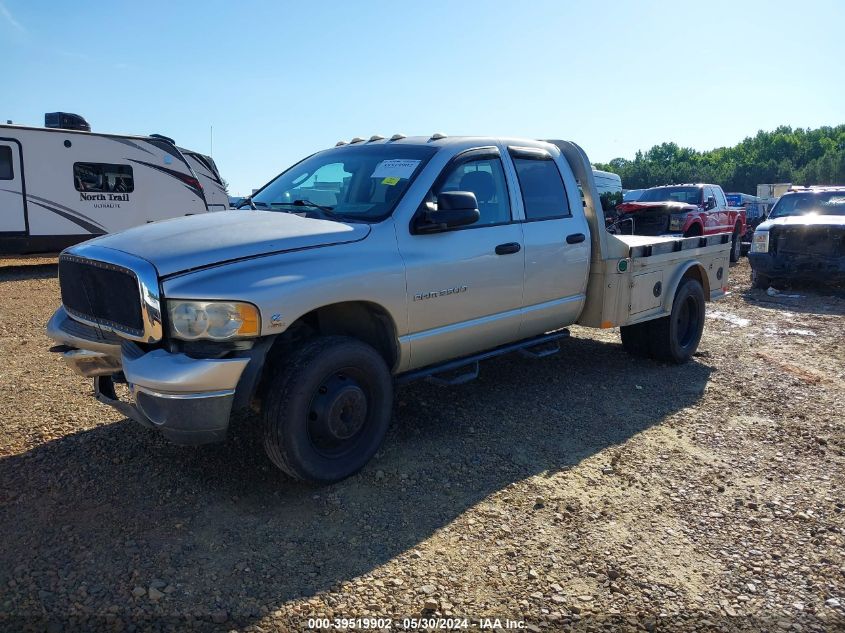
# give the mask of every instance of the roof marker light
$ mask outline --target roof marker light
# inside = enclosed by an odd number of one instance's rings
[[[406,135],[399,133],[397,133],[390,137],[389,141],[395,141],[400,140],[406,138]]]
[[[382,135],[374,134],[376,135],[372,135],[369,139],[368,142],[373,142],[375,141],[382,140],[386,137],[380,136]]]
[[[352,144],[354,144],[364,142],[365,140],[364,138],[355,136],[349,143]]]
[[[434,141],[446,138],[446,135],[438,132],[433,134],[432,135],[429,140],[430,141]]]
[[[347,142],[343,140],[339,140],[335,145],[335,147],[337,147],[342,146],[347,144]]]

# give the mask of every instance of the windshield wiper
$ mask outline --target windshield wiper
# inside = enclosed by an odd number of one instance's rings
[[[315,209],[321,213],[325,217],[334,219],[340,216],[334,211],[333,207],[321,205],[304,199],[298,199],[292,202],[275,202],[271,203],[271,207],[288,206],[300,207],[304,209]]]
[[[313,202],[309,200],[302,199],[298,199],[291,203],[295,206],[299,206],[316,208],[330,215],[334,215],[334,211],[333,207],[321,205]]]
[[[243,199],[236,205],[235,209],[241,209],[245,204],[249,206],[253,211],[258,209],[253,201],[251,195]]]

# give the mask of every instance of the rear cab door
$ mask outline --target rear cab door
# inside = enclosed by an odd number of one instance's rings
[[[728,205],[727,198],[721,186],[715,185],[713,187],[717,199],[717,203],[721,209],[720,216],[720,226],[718,232],[733,232],[736,225],[737,219],[741,218],[740,235],[744,233],[744,211],[732,208]]]
[[[588,227],[575,177],[556,147],[525,147],[510,145],[506,148],[509,169],[518,192],[517,203],[522,221],[525,251],[525,271],[523,297],[523,315],[518,338],[526,338],[568,325],[576,321],[585,301],[591,251]]]

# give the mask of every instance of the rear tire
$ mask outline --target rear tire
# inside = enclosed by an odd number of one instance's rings
[[[697,280],[688,278],[682,281],[675,294],[672,310],[669,316],[651,321],[650,344],[650,354],[654,359],[680,364],[689,360],[696,351],[703,332],[705,313],[705,300],[703,288]]]
[[[286,363],[269,382],[262,418],[266,454],[276,466],[295,479],[321,484],[337,482],[357,472],[371,459],[383,441],[391,419],[392,403],[392,378],[384,359],[372,347],[350,337],[328,336],[310,340],[292,352]]]
[[[740,232],[740,225],[737,224],[732,235],[732,243],[730,254],[730,262],[734,263],[738,262],[742,254],[742,246]]]
[[[771,286],[772,281],[771,278],[752,269],[751,280],[752,288],[760,289],[764,290]]]
[[[627,353],[632,356],[641,358],[649,356],[649,341],[651,325],[650,321],[621,327],[620,331],[623,347]]]

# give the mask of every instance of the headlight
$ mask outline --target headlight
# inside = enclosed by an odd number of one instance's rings
[[[670,224],[669,226],[670,230],[677,231],[682,229],[687,217],[686,214],[675,214],[670,217]]]
[[[756,253],[767,253],[769,250],[769,232],[767,231],[762,232],[758,231],[754,233],[752,243],[751,252]]]
[[[257,336],[260,332],[260,314],[257,308],[251,304],[242,302],[167,300],[171,336],[184,340],[206,339],[217,340],[227,340],[235,338]]]

